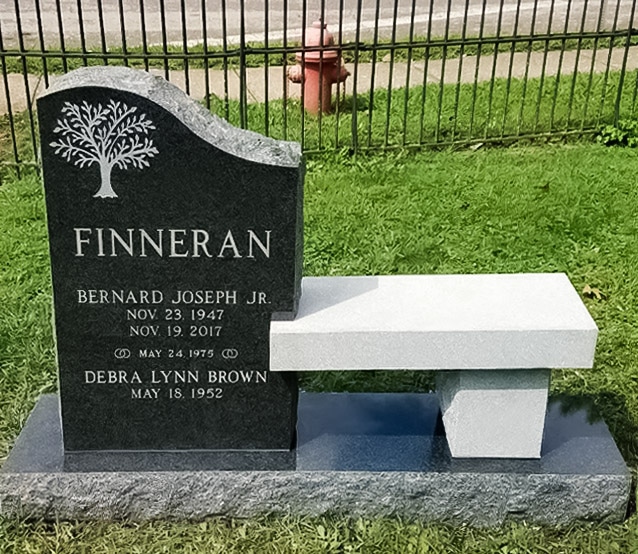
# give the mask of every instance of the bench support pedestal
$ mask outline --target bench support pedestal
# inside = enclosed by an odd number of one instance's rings
[[[438,372],[436,376],[436,387],[449,446],[453,456],[461,458],[540,458],[550,376],[550,369],[533,369],[529,370],[471,370]]]

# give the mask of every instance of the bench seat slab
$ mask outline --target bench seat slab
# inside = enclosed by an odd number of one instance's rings
[[[356,277],[308,277],[303,279],[300,305],[297,317],[291,321],[272,321],[270,333],[270,370],[275,371],[359,370],[424,370],[586,368],[592,367],[598,328],[565,274],[494,274],[490,275],[447,275]]]

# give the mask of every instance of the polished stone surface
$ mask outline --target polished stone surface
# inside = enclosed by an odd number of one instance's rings
[[[536,460],[452,459],[442,430],[436,396],[424,394],[323,394],[301,393],[299,405],[299,430],[296,469],[227,470],[211,470],[211,460],[199,460],[183,471],[159,466],[147,459],[131,471],[65,470],[60,439],[56,397],[44,397],[26,425],[0,475],[0,515],[71,519],[104,519],[199,518],[216,515],[247,517],[269,513],[321,514],[341,513],[353,516],[394,517],[476,525],[498,525],[513,519],[542,524],[567,524],[577,521],[620,521],[625,515],[631,483],[631,476],[604,423],[582,408],[572,409],[569,402],[550,403],[541,458]]]
[[[436,391],[441,405],[442,417],[451,453],[457,458],[540,458],[550,380],[550,369],[520,370],[483,370],[445,371],[436,373]]]
[[[165,80],[129,68],[97,67],[78,70],[55,80],[55,85],[37,100],[49,234],[65,449],[69,452],[124,450],[290,450],[294,441],[297,394],[296,378],[269,372],[269,328],[271,317],[293,317],[299,300],[302,258],[303,162],[299,146],[230,127]]]
[[[271,347],[270,358],[272,371],[357,370],[401,370],[520,369],[592,367],[598,328],[565,274],[494,274],[490,275],[449,275],[305,277],[302,282],[303,293],[297,317],[292,321],[273,321],[270,332]]]

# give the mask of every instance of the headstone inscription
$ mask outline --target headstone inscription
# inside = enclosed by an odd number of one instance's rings
[[[80,69],[61,78],[37,101],[50,243],[64,447],[66,453],[93,451],[264,450],[289,451],[294,445],[297,399],[296,378],[269,372],[269,327],[271,318],[292,318],[297,310],[301,282],[303,164],[299,147],[231,127],[161,78],[127,68],[100,67]]]

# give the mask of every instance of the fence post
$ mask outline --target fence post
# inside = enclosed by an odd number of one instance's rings
[[[240,45],[239,70],[240,88],[239,92],[240,98],[240,126],[243,130],[248,128],[247,115],[247,95],[246,56],[246,40],[245,36],[246,32],[245,21],[245,0],[240,0]]]
[[[357,153],[359,146],[358,142],[357,93],[358,72],[359,66],[361,18],[362,14],[362,0],[358,0],[357,5],[356,30],[354,56],[354,69],[352,83],[353,83],[352,100],[352,117],[351,121],[352,147],[352,152]]]
[[[614,112],[614,125],[618,126],[620,119],[620,110],[623,90],[626,72],[630,46],[631,46],[631,39],[634,34],[633,23],[636,12],[636,4],[638,0],[633,0],[629,19],[627,23],[627,31],[625,47],[623,58],[622,66],[620,74]]]

